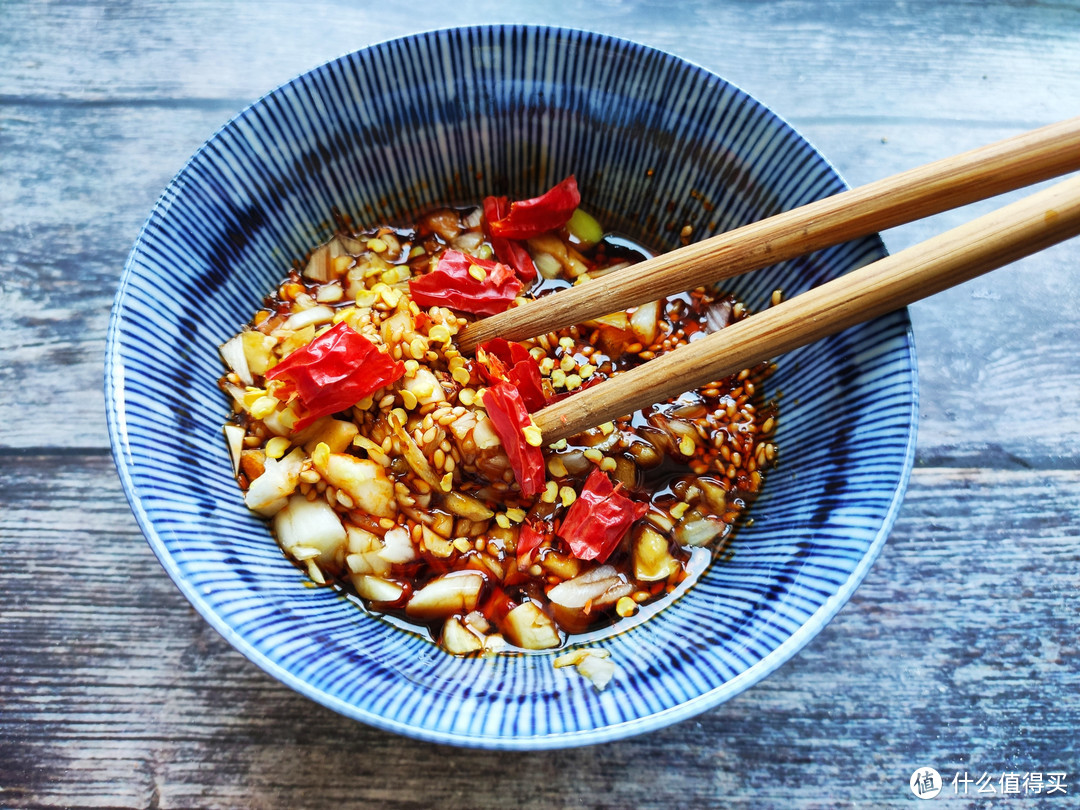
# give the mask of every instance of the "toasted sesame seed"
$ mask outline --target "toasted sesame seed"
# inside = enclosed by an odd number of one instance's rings
[[[252,404],[250,408],[251,416],[256,419],[262,419],[273,413],[277,408],[279,401],[275,397],[269,396],[259,396]]]
[[[543,443],[543,437],[540,430],[537,426],[529,424],[523,428],[523,434],[527,444],[534,447],[541,447]]]
[[[281,459],[290,446],[289,439],[282,437],[276,436],[267,441],[265,448],[266,457],[273,459]]]
[[[558,497],[559,487],[555,481],[548,480],[546,484],[544,493],[540,496],[543,502],[551,504],[555,502]]]

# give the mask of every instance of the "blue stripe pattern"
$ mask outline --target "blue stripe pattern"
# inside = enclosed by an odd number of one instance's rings
[[[683,224],[701,238],[837,192],[845,186],[832,167],[785,122],[739,89],[693,64],[637,44],[587,32],[524,26],[492,26],[438,31],[383,43],[342,57],[282,86],[239,114],[202,146],[164,192],[131,252],[115,302],[109,332],[106,377],[109,428],[118,470],[137,520],[163,566],[198,611],[244,655],[302,694],[362,722],[429,741],[502,749],[556,748],[608,741],[658,728],[716,706],[771,672],[813,637],[847,600],[877,555],[898,512],[912,464],[917,402],[913,350],[907,313],[894,313],[783,357],[764,394],[781,397],[780,460],[731,556],[711,565],[696,584],[657,615],[618,633],[599,633],[587,643],[608,650],[619,670],[602,693],[572,669],[553,669],[551,654],[508,655],[485,660],[452,658],[421,636],[371,616],[338,593],[310,586],[274,545],[265,525],[243,507],[220,432],[229,407],[215,384],[221,368],[216,348],[246,321],[292,261],[330,234],[338,211],[365,225],[406,220],[436,204],[476,202],[489,193],[529,197],[574,172],[589,208],[609,225],[661,251],[675,247]],[[873,236],[749,274],[726,285],[752,308],[763,308],[776,287],[790,296],[885,255],[881,241]]]

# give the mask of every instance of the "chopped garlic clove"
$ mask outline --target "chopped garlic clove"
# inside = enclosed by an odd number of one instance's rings
[[[240,464],[240,460],[243,449],[243,442],[246,430],[242,426],[235,424],[226,424],[223,429],[225,434],[230,457],[233,467],[233,476],[239,475]]]
[[[328,453],[325,460],[321,460],[318,454],[313,454],[313,460],[318,471],[326,481],[335,487],[344,490],[358,508],[376,517],[392,517],[396,514],[397,508],[393,484],[389,479],[382,465],[368,459],[361,459],[347,454],[335,453]]]
[[[435,579],[413,594],[406,606],[406,612],[411,618],[430,619],[442,618],[458,613],[468,613],[476,607],[484,581],[483,575],[475,571],[465,571],[446,574]]]
[[[452,616],[444,623],[440,640],[440,645],[448,652],[454,655],[463,655],[481,651],[484,646],[484,640],[482,636],[476,634],[462,623],[456,616]]]
[[[252,481],[245,496],[245,502],[249,509],[268,517],[272,516],[286,506],[288,497],[296,490],[299,480],[299,474],[305,457],[303,451],[297,448],[280,460],[266,458],[263,474]]]
[[[504,621],[504,630],[509,642],[524,649],[549,649],[561,645],[561,638],[553,620],[533,602],[523,602],[508,613]]]

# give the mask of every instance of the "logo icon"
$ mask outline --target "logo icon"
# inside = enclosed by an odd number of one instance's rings
[[[911,776],[909,782],[911,791],[919,799],[931,799],[937,796],[942,788],[942,780],[938,771],[931,767],[919,767]]]

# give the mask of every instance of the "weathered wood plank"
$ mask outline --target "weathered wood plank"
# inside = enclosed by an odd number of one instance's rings
[[[118,274],[139,226],[170,176],[208,135],[243,103],[321,58],[409,30],[417,17],[404,5],[399,12],[352,15],[329,3],[310,4],[299,16],[267,3],[243,12],[211,3],[155,4],[146,7],[9,2],[5,7],[19,24],[0,29],[0,49],[17,56],[0,62],[0,174],[7,180],[0,185],[0,282],[6,311],[19,327],[0,333],[0,407],[13,415],[0,440],[4,446],[105,446],[100,385],[104,329]],[[841,2],[726,5],[721,14],[711,3],[681,4],[678,17],[662,24],[636,5],[561,7],[520,17],[607,30],[683,54],[743,85],[800,126],[854,184],[867,181],[1076,111],[1062,108],[1061,100],[1080,97],[1080,32],[1080,12],[1063,5],[1019,12],[1008,6],[921,2],[898,7]],[[1001,392],[1015,390],[1017,369],[1039,368],[1033,398],[1064,418],[1078,415],[1080,387],[1067,353],[1042,352],[1042,346],[1067,345],[1080,334],[1080,288],[1070,281],[1080,250],[1072,243],[1023,263],[1024,273],[1007,269],[913,308],[924,390],[923,454],[945,463],[973,463],[984,457],[1036,467],[1078,457],[1078,439],[1034,418],[1021,431],[1010,409],[996,405]],[[956,212],[885,235],[890,246],[897,249],[958,222],[971,212]],[[463,9],[454,22],[491,21],[490,7],[482,2]],[[974,330],[956,313],[970,311],[979,322],[1002,323],[1002,330]],[[62,425],[62,433],[43,443],[42,424]],[[944,38],[942,47],[927,52],[927,38]],[[93,54],[93,71],[82,65]]]
[[[109,313],[125,260],[140,229],[161,191],[185,160],[229,114],[221,110],[167,110],[138,107],[96,107],[78,108],[0,105],[3,121],[0,151],[0,301],[16,328],[0,329],[0,408],[11,415],[0,432],[0,445],[11,447],[107,447],[108,441],[104,423],[103,361]]]
[[[15,181],[4,187],[6,216],[0,223],[0,284],[6,313],[19,327],[0,331],[0,408],[9,415],[0,440],[7,447],[105,447],[101,378],[108,313],[124,261],[141,224],[172,173],[224,117],[220,110],[198,111],[137,107],[42,108],[8,106],[4,175]],[[1069,352],[1052,348],[1075,346],[1080,335],[1080,287],[1073,278],[1080,261],[1080,241],[1075,240],[912,306],[922,392],[920,454],[934,463],[1046,467],[1080,465],[1080,433],[1064,431],[1044,414],[1056,414],[1064,424],[1080,423],[1080,374]],[[870,125],[822,128],[838,154],[855,153],[845,161],[867,178],[887,175],[918,162],[910,150],[891,146],[925,136],[927,126],[893,124],[886,144]],[[961,222],[974,212],[963,210],[885,234],[888,246],[899,248]],[[1003,128],[969,135],[964,148],[1011,134]],[[948,142],[953,126],[936,127],[938,142]],[[876,137],[876,148],[859,143]],[[987,210],[990,202],[970,209]]]
[[[1080,549],[1080,386],[1073,358],[1080,334],[1080,245],[1072,242],[913,307],[922,382],[919,461],[903,513],[884,552],[849,605],[800,655],[753,689],[713,711],[654,735],[582,750],[524,755],[463,751],[418,743],[361,726],[294,695],[237,654],[196,615],[165,576],[135,526],[110,464],[101,397],[101,357],[109,307],[128,248],[162,187],[200,143],[233,112],[281,81],[345,50],[426,27],[510,20],[596,29],[674,51],[727,77],[782,113],[826,153],[850,182],[859,183],[1072,114],[1080,97],[1080,9],[1073,3],[867,2],[686,2],[670,9],[637,0],[591,3],[470,0],[452,6],[409,0],[374,9],[335,2],[218,4],[206,1],[128,3],[0,0],[0,302],[12,327],[0,333],[0,725],[0,808],[117,807],[723,807],[743,808],[900,807],[911,803],[906,779],[917,766],[932,765],[943,773],[1068,770],[1070,795],[1077,791],[1080,664],[1076,634]],[[885,241],[894,251],[968,218],[989,203],[888,232]]]
[[[1061,699],[1077,687],[1076,589],[1080,566],[1080,472],[917,469],[903,516],[879,561],[850,604],[810,646],[773,676],[722,707],[654,735],[578,751],[512,755],[458,750],[409,741],[344,719],[286,690],[229,648],[182,600],[142,541],[104,456],[73,457],[59,463],[35,457],[15,458],[0,471],[0,492],[9,506],[0,516],[0,587],[6,598],[0,614],[0,697],[0,805],[15,807],[104,806],[134,807],[341,806],[430,807],[666,807],[670,806],[811,807],[839,795],[877,807],[901,806],[911,771],[927,763],[941,770],[1046,770],[1074,766],[1080,705]],[[99,482],[99,495],[88,500],[88,480]]]
[[[297,6],[267,3],[232,6],[201,0],[179,3],[157,1],[137,4],[7,1],[4,14],[20,23],[0,29],[0,48],[13,56],[0,65],[0,95],[72,102],[129,100],[142,103],[208,99],[252,99],[295,74],[346,51],[406,33],[438,27],[510,21],[571,26],[610,33],[669,50],[720,72],[788,115],[826,118],[867,116],[1032,121],[1057,116],[1080,63],[1080,12],[1070,3],[1029,5],[923,0],[894,4],[836,0],[822,2],[724,3],[690,0],[668,15],[646,2],[575,3],[565,0],[538,5],[518,0],[476,0],[451,7],[415,0],[359,10],[327,0]]]

